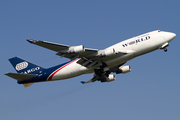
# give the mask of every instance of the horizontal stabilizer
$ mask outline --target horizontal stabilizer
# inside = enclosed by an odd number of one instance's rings
[[[4,75],[6,75],[19,81],[23,81],[34,78],[38,75],[34,74],[26,74],[12,73],[7,73]]]

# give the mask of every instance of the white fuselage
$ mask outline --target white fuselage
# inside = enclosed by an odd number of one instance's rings
[[[176,35],[173,33],[161,31],[157,30],[158,31],[153,31],[145,34],[134,37],[118,43],[107,48],[103,50],[101,50],[101,52],[112,48],[116,51],[126,52],[127,54],[109,58],[104,57],[104,58],[101,59],[107,64],[109,68],[112,67],[119,65],[128,61],[136,57],[147,53],[155,50],[159,49],[163,44],[171,42]],[[52,73],[48,78],[48,80],[61,80],[70,78],[84,74],[92,73],[94,72],[94,68],[88,68],[81,65],[76,62],[80,59],[77,59],[61,67]]]

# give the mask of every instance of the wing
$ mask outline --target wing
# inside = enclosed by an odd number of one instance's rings
[[[114,49],[102,50],[86,48],[85,49],[83,45],[75,46],[61,45],[63,44],[52,43],[50,42],[37,40],[27,39],[27,41],[33,44],[49,49],[54,51],[57,52],[56,55],[60,55],[59,56],[68,58],[72,60],[78,58],[82,58],[78,60],[77,63],[88,68],[94,67],[94,68],[98,67],[102,65],[102,61],[104,61],[112,59],[123,55],[128,53],[121,51],[115,51]]]
[[[94,77],[88,81],[86,82],[82,81],[81,83],[85,84],[88,83],[97,81],[106,82],[110,82],[116,79],[115,78],[113,75],[108,75],[112,72],[116,71],[117,70],[113,68],[109,69],[109,66],[106,65],[106,61],[110,60],[115,59],[118,57],[120,57],[126,54],[134,52],[130,50],[120,51],[112,47],[102,50],[86,48],[85,49],[83,45],[75,46],[71,46],[54,43],[49,42],[45,41],[40,41],[30,39],[26,40],[31,43],[57,52],[56,55],[60,55],[59,56],[68,58],[72,60],[77,58],[81,58],[76,62],[79,64],[85,67],[94,69]]]
[[[33,44],[49,49],[54,51],[58,53],[55,55],[58,55],[62,57],[65,57],[71,59],[79,58],[87,56],[90,56],[97,53],[98,51],[98,49],[83,48],[85,47],[83,45],[75,46],[70,46],[61,44],[53,43],[45,41],[40,41],[29,39],[27,39],[27,41]]]
[[[115,76],[113,75],[108,75],[110,74],[107,75],[103,74],[100,76],[99,76],[95,74],[94,73],[94,77],[88,81],[84,82],[86,81],[81,81],[82,84],[85,84],[97,81],[106,82],[110,82],[115,80]],[[111,76],[111,77],[110,78],[110,76]]]

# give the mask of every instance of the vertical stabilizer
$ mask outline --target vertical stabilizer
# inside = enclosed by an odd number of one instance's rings
[[[29,62],[25,60],[18,57],[14,57],[8,60],[10,61],[10,62],[18,73],[25,74],[36,74],[41,73],[39,72],[45,69],[39,66]]]

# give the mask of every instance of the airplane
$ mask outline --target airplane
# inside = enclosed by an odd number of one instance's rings
[[[30,86],[34,83],[39,82],[62,80],[72,78],[83,74],[87,74],[94,73],[94,75],[91,80],[85,81],[81,81],[82,84],[86,84],[92,82],[98,81],[105,82],[110,82],[115,80],[115,75],[111,72],[118,74],[131,72],[131,69],[129,65],[124,65],[126,62],[136,57],[153,51],[158,49],[162,49],[166,52],[170,42],[176,37],[176,34],[171,32],[167,32],[159,30],[155,30],[123,41],[102,50],[86,48],[83,45],[73,46],[64,45],[50,42],[38,40],[27,39],[27,41],[31,43],[57,52],[56,55],[70,59],[70,61],[53,67],[47,69],[34,64],[18,57],[14,57],[9,60],[10,62],[17,72],[18,73],[6,73],[6,75],[12,78],[16,79],[18,84],[23,84],[25,88]]]

